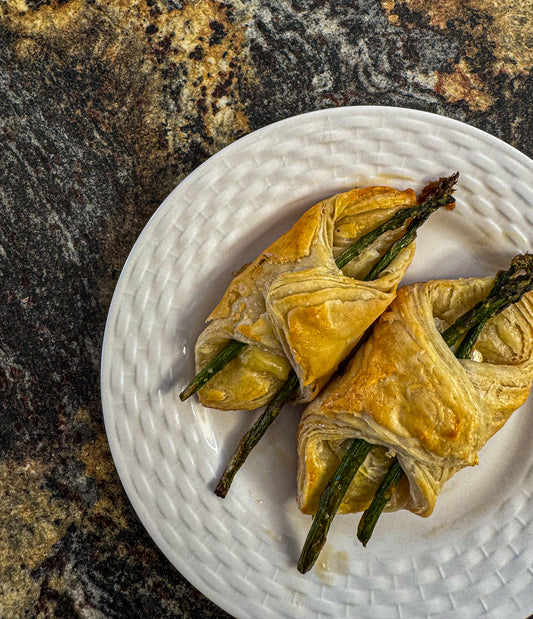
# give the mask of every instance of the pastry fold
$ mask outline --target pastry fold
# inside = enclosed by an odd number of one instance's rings
[[[414,243],[402,250],[378,279],[368,282],[362,280],[386,248],[403,234],[405,227],[387,233],[341,270],[336,266],[335,259],[356,240],[382,223],[398,211],[416,204],[416,193],[410,189],[402,191],[380,186],[354,189],[323,200],[311,208],[283,235],[233,278],[222,298],[208,318],[208,324],[197,340],[195,354],[197,372],[232,339],[249,344],[197,393],[202,404],[223,410],[254,409],[267,403],[279,389],[293,368],[299,378],[299,389],[293,401],[308,402],[314,398],[369,327],[394,299],[397,287],[414,255]]]
[[[351,439],[362,438],[375,446],[354,478],[339,510],[342,514],[367,509],[392,460],[396,456],[405,474],[386,509],[391,512],[403,508],[421,516],[430,516],[445,482],[460,469],[477,464],[478,452],[528,397],[533,376],[533,292],[488,321],[477,341],[471,359],[458,360],[439,334],[461,315],[487,296],[494,278],[473,278],[457,280],[436,280],[404,287],[374,326],[372,334],[356,353],[343,374],[334,380],[304,411],[298,431],[298,505],[304,513],[315,513],[321,494],[338,465]]]

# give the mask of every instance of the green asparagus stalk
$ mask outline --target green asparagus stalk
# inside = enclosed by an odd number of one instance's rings
[[[426,217],[440,207],[453,204],[454,200],[452,196],[459,174],[455,173],[447,177],[442,178],[427,185],[421,194],[419,202],[416,206],[403,209],[373,230],[357,239],[347,250],[337,257],[335,261],[338,268],[342,269],[352,260],[358,256],[385,232],[399,228],[410,218]],[[246,344],[233,340],[229,340],[228,344],[198,373],[180,394],[180,399],[184,401],[195,393],[231,360]],[[388,258],[387,264],[389,264],[402,247],[398,247],[392,257]],[[386,267],[380,266],[380,272]],[[367,282],[371,279],[367,276]],[[406,245],[414,239],[413,237]]]
[[[179,398],[183,401],[192,395],[211,379],[211,377],[225,367],[246,345],[245,343],[232,339],[214,358],[209,361],[180,394]]]
[[[452,348],[462,337],[480,322],[486,322],[489,318],[503,310],[509,305],[518,301],[527,290],[533,274],[533,260],[530,253],[516,255],[511,262],[509,269],[505,271],[500,271],[496,274],[494,284],[485,300],[481,301],[455,321],[453,325],[443,331],[442,336],[447,345]]]
[[[499,313],[511,305],[519,301],[525,293],[531,290],[533,286],[533,254],[527,253],[518,255],[512,260],[508,271],[498,271],[493,286],[486,300],[481,304],[477,313],[477,319],[471,320],[471,325],[455,352],[455,356],[460,359],[470,358],[475,342],[484,326],[491,317]]]
[[[475,325],[468,331],[460,345],[457,348],[455,354],[456,358],[461,359],[468,359],[472,356],[473,348],[481,332],[490,316],[486,316]]]
[[[225,498],[229,490],[234,477],[248,456],[278,415],[286,401],[291,397],[298,385],[298,379],[295,372],[291,372],[289,377],[262,414],[249,431],[245,434],[226,469],[221,477],[215,490],[215,494],[221,498]]]
[[[515,257],[507,271],[501,271],[497,273],[494,284],[485,300],[477,304],[470,310],[466,312],[449,328],[442,335],[447,334],[446,344],[451,347],[464,335],[463,340],[455,353],[458,358],[469,358],[475,342],[483,327],[489,319],[510,305],[520,300],[525,293],[533,289],[533,254],[526,253]],[[395,459],[378,489],[371,504],[363,514],[358,531],[358,537],[366,547],[379,517],[389,499],[384,500],[401,479],[403,472]],[[321,546],[314,542],[315,531],[329,530],[331,522],[323,522],[327,516],[335,516],[321,511],[322,501],[333,501],[329,495],[329,484],[323,494],[304,548],[314,548],[314,553],[306,552],[304,559],[300,558],[298,569],[303,573],[311,569],[326,539],[320,535]],[[345,455],[334,478],[349,456],[349,450]],[[351,478],[343,482],[347,490],[358,468]],[[340,505],[345,494],[336,499]],[[342,486],[337,481],[335,491]],[[321,522],[314,524],[320,514]],[[354,439],[358,442],[364,439]],[[345,470],[350,470],[347,464]]]
[[[418,229],[428,218],[432,212],[441,206],[432,206],[431,208],[427,208],[418,213],[414,216],[412,221],[409,225],[404,235],[389,247],[389,248],[373,267],[365,277],[365,281],[371,281],[378,278],[379,276],[398,254],[403,249],[412,243],[416,238]]]
[[[392,492],[404,474],[400,464],[395,457],[393,462],[384,478],[377,489],[370,506],[364,512],[358,527],[357,537],[365,547],[371,536],[380,515],[392,496]]]
[[[280,412],[284,403],[288,401],[298,386],[298,380],[295,373],[291,372],[289,379],[285,382],[265,411],[243,438],[218,484],[215,492],[220,498],[225,498],[235,475],[257,443]],[[372,277],[367,276],[365,280],[377,279],[404,247],[408,246],[416,237],[418,228],[426,221],[430,214],[442,206],[449,204],[451,200],[450,193],[443,196],[438,195],[436,200],[426,200],[412,219],[404,235],[391,246],[370,272]],[[435,183],[435,191],[451,190],[450,179],[456,179],[457,175],[453,175]]]
[[[379,226],[361,237],[355,242],[335,260],[337,266],[340,270],[360,254],[383,234],[388,231],[394,230],[399,228],[409,219],[417,216],[428,211],[428,215],[443,206],[449,205],[454,202],[451,196],[453,190],[453,186],[458,178],[458,173],[444,179],[447,184],[439,189],[444,192],[428,199],[422,203],[415,206],[403,209]]]
[[[325,542],[332,521],[353,478],[370,451],[372,445],[362,439],[355,439],[350,445],[338,468],[322,495],[318,509],[314,518],[300,557],[297,568],[302,573],[306,573],[314,564]]]

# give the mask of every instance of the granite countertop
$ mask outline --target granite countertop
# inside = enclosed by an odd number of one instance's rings
[[[224,617],[228,616],[194,589],[165,559],[142,527],[124,493],[112,461],[103,424],[99,386],[100,355],[106,315],[117,278],[138,234],[163,199],[183,178],[214,153],[241,136],[277,120],[307,111],[336,106],[370,104],[401,106],[434,112],[473,124],[533,157],[533,9],[524,0],[380,0],[127,0],[5,0],[0,5],[0,293],[0,617]]]

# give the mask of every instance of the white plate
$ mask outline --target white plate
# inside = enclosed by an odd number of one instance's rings
[[[150,535],[177,569],[210,599],[237,618],[379,617],[494,617],[522,619],[533,610],[533,412],[531,399],[480,453],[480,466],[460,472],[446,485],[433,515],[426,520],[404,512],[384,515],[366,551],[354,540],[358,517],[337,516],[316,568],[303,577],[296,571],[296,562],[311,520],[298,512],[295,503],[295,430],[300,409],[289,407],[277,421],[237,477],[226,501],[213,496],[213,487],[237,441],[256,415],[248,413],[223,413],[201,407],[194,398],[182,404],[177,395],[193,374],[193,345],[205,319],[231,279],[231,273],[260,252],[317,200],[353,186],[377,183],[420,189],[428,180],[460,170],[456,211],[436,213],[420,232],[416,256],[405,281],[442,277],[492,274],[519,251],[530,250],[533,237],[532,161],[501,141],[463,123],[419,111],[381,107],[353,107],[319,111],[279,122],[240,139],[204,163],[171,193],[142,232],[120,277],[109,314],[103,350],[102,391],[106,428],[115,463],[128,496]]]

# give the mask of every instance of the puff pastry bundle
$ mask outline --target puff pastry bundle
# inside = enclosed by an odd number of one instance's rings
[[[208,325],[198,338],[195,350],[197,372],[232,339],[247,345],[197,393],[203,405],[224,410],[255,409],[269,402],[286,380],[292,368],[300,381],[294,400],[307,403],[314,398],[369,327],[394,299],[397,287],[414,255],[414,243],[403,249],[375,281],[362,281],[365,275],[383,252],[404,233],[405,226],[385,233],[359,256],[341,270],[334,260],[356,240],[401,210],[416,205],[416,196],[413,190],[400,191],[387,187],[368,187],[339,194],[320,202],[308,210],[293,226],[232,280],[221,300],[208,318]]]
[[[533,378],[533,293],[527,292],[520,300],[489,320],[477,338],[472,359],[458,359],[440,334],[467,310],[486,297],[495,278],[474,278],[459,280],[436,280],[405,287],[375,325],[371,336],[357,352],[343,375],[334,380],[303,413],[298,432],[298,505],[303,512],[314,514],[323,491],[352,439],[361,438],[374,446],[352,481],[338,511],[344,513],[365,510],[395,456],[404,472],[385,509],[391,511],[406,509],[421,516],[429,516],[445,482],[460,469],[477,464],[479,450],[504,424],[513,412],[526,401]]]

